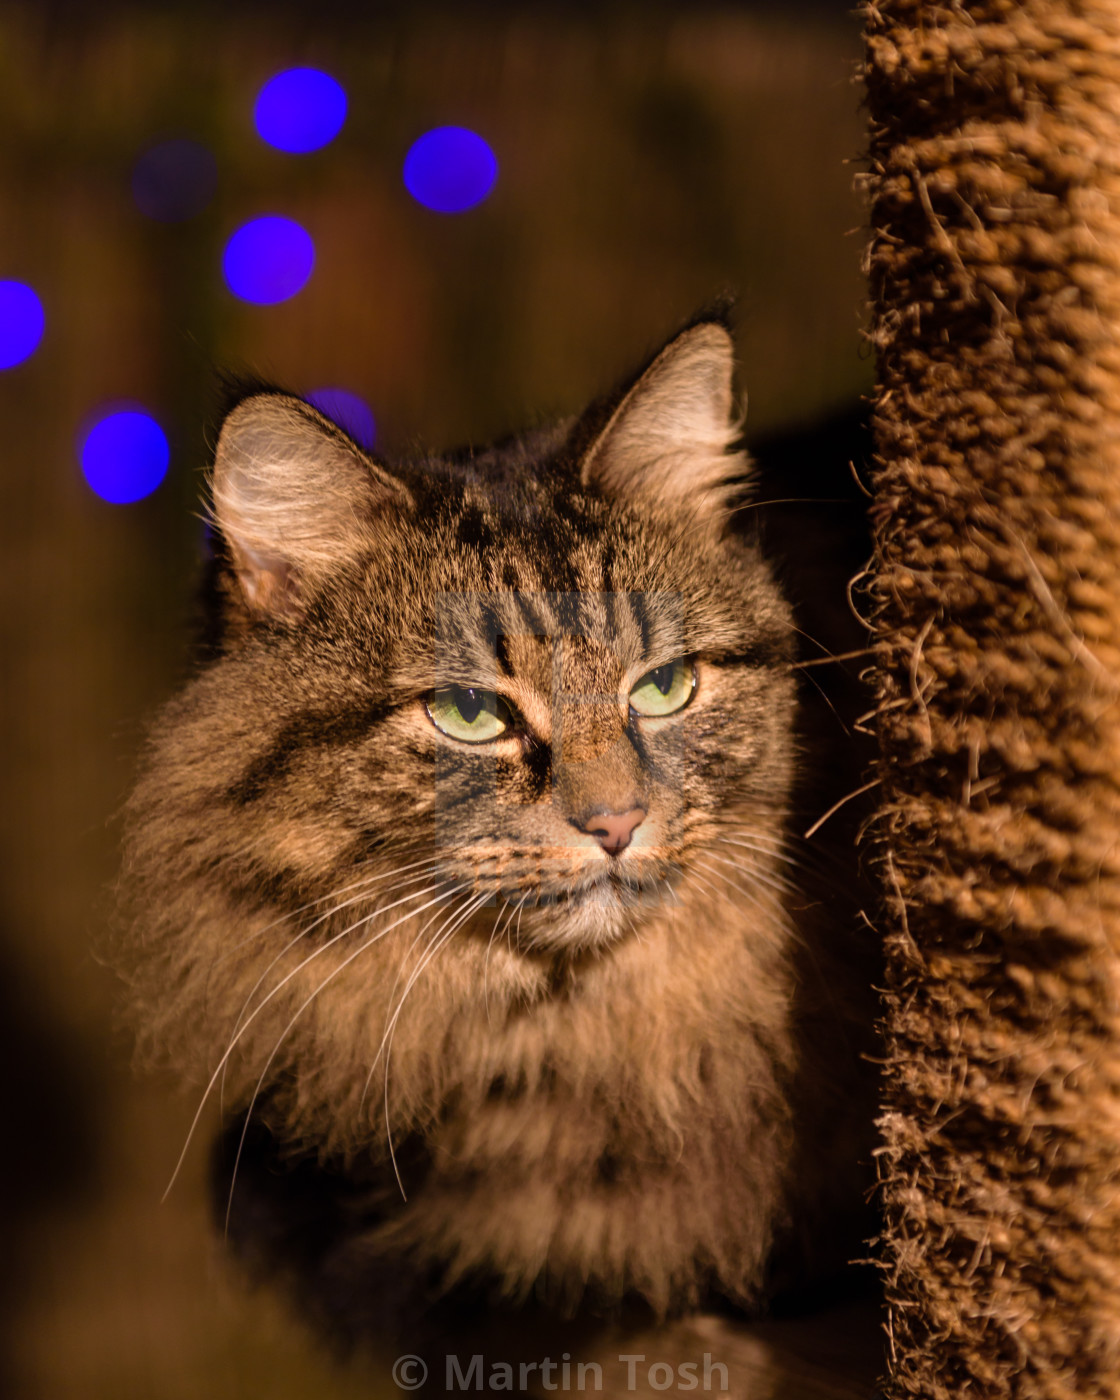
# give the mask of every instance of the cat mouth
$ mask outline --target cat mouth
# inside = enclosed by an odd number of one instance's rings
[[[571,878],[570,874],[556,874],[551,879],[539,873],[534,881],[511,879],[497,881],[494,892],[497,898],[519,905],[525,909],[564,909],[585,905],[633,907],[637,903],[648,900],[658,901],[668,896],[674,889],[681,871],[677,864],[660,861],[644,863],[645,868],[623,867],[618,863]]]
[[[633,907],[644,902],[661,902],[673,888],[673,881],[662,873],[637,874],[623,872],[613,866],[576,884],[552,890],[544,889],[537,891],[534,907],[578,907],[587,905]]]
[[[565,885],[545,886],[506,897],[517,910],[515,942],[526,952],[607,948],[639,930],[646,918],[676,902],[676,883],[671,872],[624,873],[614,867]]]
[[[473,871],[472,884],[477,894],[488,898],[489,914],[479,912],[483,931],[489,935],[493,928],[504,930],[514,946],[525,952],[608,946],[641,927],[646,918],[676,904],[682,868],[675,860],[643,858],[594,863],[580,871],[542,869],[540,862],[522,873]]]

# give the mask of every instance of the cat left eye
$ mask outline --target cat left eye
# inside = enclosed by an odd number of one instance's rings
[[[638,716],[651,717],[670,715],[684,708],[692,697],[696,682],[696,668],[691,660],[681,658],[646,673],[630,691],[629,706]]]
[[[434,726],[449,737],[467,743],[484,743],[498,738],[509,728],[511,717],[508,707],[495,692],[479,688],[453,685],[435,690],[427,704],[427,712]]]

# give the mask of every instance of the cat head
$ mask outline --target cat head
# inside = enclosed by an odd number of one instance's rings
[[[732,413],[732,342],[723,324],[704,320],[680,333],[623,389],[573,422],[487,450],[397,465],[373,458],[309,405],[284,394],[254,394],[230,412],[219,435],[212,484],[215,523],[224,544],[222,653],[198,689],[210,727],[193,730],[210,755],[229,736],[215,769],[211,841],[228,825],[224,879],[243,867],[243,884],[302,898],[343,885],[372,862],[414,871],[416,891],[449,901],[469,925],[501,923],[524,953],[574,952],[609,945],[674,896],[684,868],[738,823],[775,842],[792,765],[789,616],[761,558],[728,527],[730,501],[748,473]]]

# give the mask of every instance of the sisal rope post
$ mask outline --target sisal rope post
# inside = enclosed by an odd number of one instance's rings
[[[873,1],[865,6],[867,94],[871,120],[871,288],[877,369],[873,597],[882,801],[876,846],[887,902],[886,1083],[880,1159],[885,1208],[890,1398],[1120,1397],[1120,0]]]

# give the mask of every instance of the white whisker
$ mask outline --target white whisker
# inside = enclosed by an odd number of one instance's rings
[[[733,891],[737,899],[764,916],[761,922],[752,932],[764,934],[770,942],[778,942],[776,935],[778,931],[799,944],[803,943],[792,921],[788,917],[781,903],[770,894],[764,894],[757,889],[748,887],[733,879],[723,871],[698,861],[691,868],[689,874],[718,899],[726,899],[727,895],[698,875],[700,870]],[[749,879],[749,872],[741,872]]]
[[[355,929],[368,922],[372,915],[367,915],[351,924],[328,940],[284,976],[281,980],[254,1009],[231,1039],[204,1090],[179,1157],[162,1199],[166,1200],[181,1169],[206,1103],[236,1046],[256,1018],[279,992],[310,963]],[[374,941],[409,918],[423,911],[429,904],[406,914],[376,935]],[[417,891],[404,899],[421,897],[435,887]],[[406,901],[402,898],[389,908]]]
[[[367,896],[370,887],[381,879],[390,878],[390,873],[376,878],[363,885],[360,893],[335,905],[297,933],[272,960],[260,975],[244,1002],[236,1020],[234,1030],[239,1027],[241,1019],[262,983],[272,970],[294,946],[316,929],[345,909],[358,903]],[[429,867],[393,886],[386,892],[391,894],[411,884],[422,884],[430,879],[436,868],[436,862],[429,860],[415,864]],[[371,912],[371,917],[396,905],[390,904]]]
[[[381,1055],[381,1048],[385,1049],[384,1095],[383,1100],[388,1149],[395,1177],[403,1199],[407,1202],[407,1195],[400,1175],[393,1145],[389,1109],[389,1073],[392,1043],[397,1023],[409,993],[419,977],[432,959],[466,921],[485,904],[490,897],[489,891],[485,891],[473,900],[468,899],[466,907],[462,906],[451,917],[453,921],[434,936],[427,950],[406,985],[371,1068],[371,1073]]]
[[[707,854],[708,858],[737,871],[745,875],[754,882],[773,890],[776,894],[784,896],[798,893],[796,886],[779,875],[768,871],[758,869],[756,863],[733,860],[709,850]]]
[[[786,846],[784,836],[772,836],[767,833],[752,833],[748,835],[740,831],[736,836],[721,834],[715,838],[719,844],[735,845],[758,853],[767,855],[790,864],[797,864],[797,858]]]
[[[488,988],[488,979],[490,956],[495,941],[500,931],[502,919],[511,908],[509,899],[505,898],[488,940],[484,962],[483,987],[483,997],[488,1025],[491,1021]]]
[[[444,909],[439,909],[422,924],[404,953],[398,968],[387,999],[386,1015],[393,1001],[393,996],[400,981],[402,969],[429,929],[447,913]],[[376,1055],[366,1077],[358,1107],[360,1113],[365,1104],[377,1059]],[[465,887],[458,886],[449,890],[446,898],[451,899],[465,892]],[[462,908],[474,898],[473,894],[468,894],[467,899],[458,908]],[[457,910],[446,917],[449,919],[454,918]],[[439,938],[442,929],[433,936]]]
[[[255,995],[273,969],[300,942],[318,927],[334,917],[344,909],[351,907],[367,897],[370,887],[384,879],[388,879],[400,872],[389,872],[358,883],[361,887],[360,893],[328,910],[299,932],[277,953],[260,974],[241,1006],[233,1027],[233,1034],[238,1031]],[[410,884],[423,884],[429,881],[436,868],[436,862],[429,859],[415,864],[427,868],[381,892],[391,894]],[[397,906],[411,896],[399,900],[370,912],[369,919]],[[220,1110],[224,1113],[224,1102],[226,1069],[223,1069],[219,1097]],[[358,888],[356,884],[347,889]]]
[[[435,867],[436,863],[430,856],[384,873],[364,876],[359,880],[311,900],[271,921],[230,946],[215,962],[215,967],[219,966],[240,949],[275,928],[319,905],[357,889],[367,889],[383,880],[392,878],[424,866]],[[384,853],[377,857],[370,857],[363,865],[383,858]]]
[[[227,1233],[238,1168],[253,1110],[273,1061],[287,1037],[303,1013],[328,985],[357,958],[399,925],[450,896],[442,891],[436,898],[419,909],[410,911],[361,943],[359,947],[323,978],[311,994],[301,1003],[279,1036],[259,1076],[245,1116],[232,1174],[225,1221]],[[295,971],[306,966],[317,954],[312,954]],[[368,916],[350,928],[370,922]],[[336,936],[324,948],[337,940]]]

